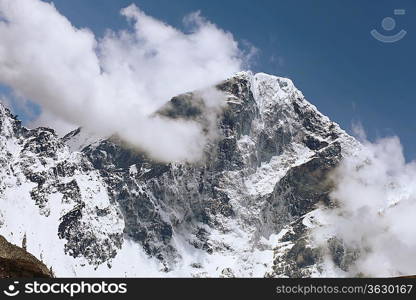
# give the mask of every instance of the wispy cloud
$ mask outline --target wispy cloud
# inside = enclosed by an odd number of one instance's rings
[[[397,137],[384,138],[372,143],[365,139],[365,133],[361,126],[356,125],[355,128],[362,140],[363,146],[362,150],[354,156],[346,158],[332,176],[335,185],[335,189],[330,196],[336,207],[324,210],[322,217],[327,224],[314,230],[314,238],[322,247],[328,247],[325,241],[329,234],[335,236],[343,243],[345,249],[349,249],[358,254],[356,260],[352,259],[348,271],[351,277],[359,274],[378,277],[416,274],[416,261],[413,256],[416,251],[415,228],[414,218],[416,214],[416,162],[406,163],[403,153],[402,145]]]
[[[153,158],[164,161],[181,160],[195,160],[201,157],[201,151],[206,141],[198,124],[187,121],[170,120],[158,117],[150,117],[157,109],[175,95],[211,85],[242,69],[248,59],[230,33],[219,28],[196,13],[191,14],[184,19],[190,31],[185,33],[146,14],[138,7],[131,5],[121,10],[121,14],[129,21],[131,28],[115,32],[109,29],[102,39],[97,39],[89,29],[77,29],[51,4],[36,0],[0,0],[0,82],[12,87],[21,97],[32,100],[41,105],[45,118],[50,121],[54,118],[58,121],[82,126],[101,134],[117,134],[131,144],[149,153]]]

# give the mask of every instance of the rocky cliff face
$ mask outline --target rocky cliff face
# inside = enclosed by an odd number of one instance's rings
[[[115,137],[101,138],[91,136],[78,129],[61,139],[49,128],[25,129],[4,107],[0,105],[0,202],[0,233],[18,244],[26,233],[29,251],[43,258],[55,271],[57,276],[223,276],[317,276],[327,274],[322,261],[322,253],[309,244],[308,229],[317,215],[316,207],[329,204],[328,193],[332,189],[326,175],[336,167],[342,157],[351,153],[360,145],[310,104],[288,79],[262,74],[243,72],[219,84],[217,88],[226,94],[226,104],[216,123],[219,133],[206,148],[204,161],[193,164],[170,163],[163,164],[152,161],[146,155],[128,147]],[[194,119],[208,125],[202,103],[194,92],[174,97],[159,113],[172,118]],[[333,257],[336,262],[347,258],[344,254]]]
[[[4,237],[0,236],[0,278],[50,278],[54,276],[52,270],[47,268],[44,264],[35,257],[26,251],[25,249],[9,243]]]

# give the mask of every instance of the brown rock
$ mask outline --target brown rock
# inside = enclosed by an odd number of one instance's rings
[[[22,248],[12,244],[7,241],[4,237],[0,235],[0,278],[49,278],[53,277],[52,272],[39,260],[34,256]]]

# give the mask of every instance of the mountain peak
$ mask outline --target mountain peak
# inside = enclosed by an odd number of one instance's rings
[[[20,243],[23,236],[27,236],[28,248],[38,258],[42,255],[46,265],[52,266],[57,276],[95,276],[108,275],[111,267],[111,276],[166,276],[168,271],[173,276],[280,276],[286,269],[302,276],[310,276],[312,265],[296,266],[296,257],[276,249],[285,238],[297,247],[299,253],[308,254],[307,247],[295,235],[288,238],[283,231],[294,222],[301,223],[306,214],[314,211],[318,204],[328,202],[328,191],[330,187],[325,179],[345,155],[351,153],[358,143],[337,125],[319,112],[288,79],[260,73],[240,72],[215,86],[227,95],[226,103],[215,122],[218,133],[205,149],[205,159],[196,163],[158,163],[114,137],[104,138],[92,135],[84,129],[77,129],[61,139],[45,129],[32,130],[22,134],[12,126],[13,132],[7,139],[7,150],[0,154],[1,169],[0,174],[0,200],[3,204],[0,210],[0,234],[15,244]],[[194,93],[187,93],[173,98],[163,112],[168,117],[191,117],[198,120],[192,107]],[[304,240],[308,230],[300,226],[294,228]],[[286,258],[276,266],[275,255]],[[3,140],[8,131],[3,129],[0,136]],[[318,267],[319,261],[314,259],[313,266]]]

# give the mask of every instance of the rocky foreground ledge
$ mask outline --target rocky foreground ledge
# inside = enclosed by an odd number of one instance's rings
[[[17,246],[10,243],[2,236],[0,236],[0,278],[49,278],[54,277],[52,270],[50,270],[40,261],[34,256],[22,248]]]

